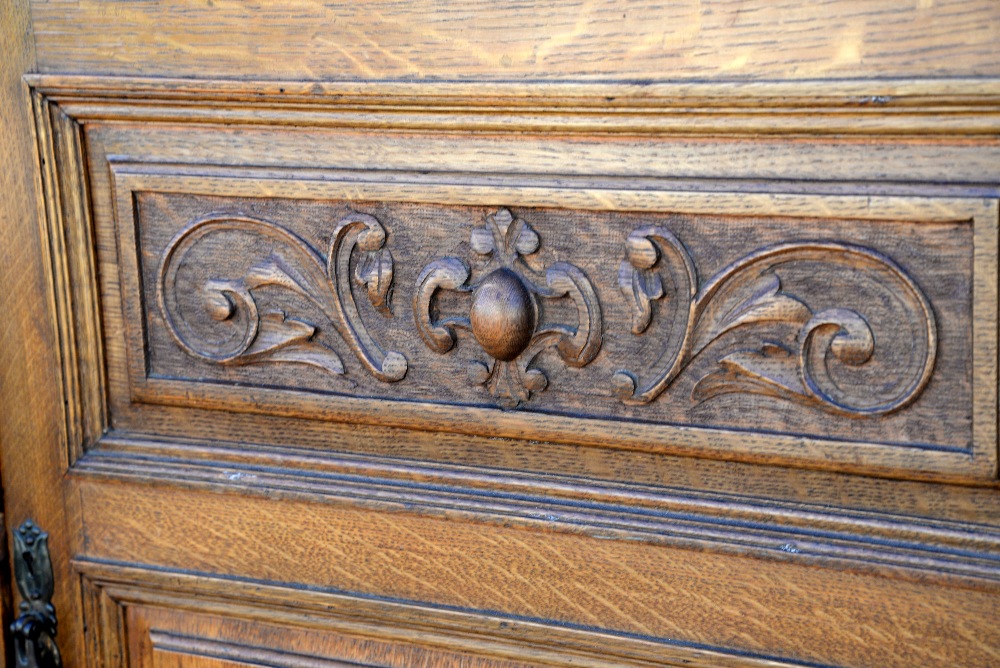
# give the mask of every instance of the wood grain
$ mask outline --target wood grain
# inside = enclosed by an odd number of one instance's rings
[[[988,2],[714,4],[564,3],[548,7],[382,1],[355,6],[340,2],[37,2],[32,2],[40,76],[30,76],[42,177],[36,200],[1,202],[24,225],[4,225],[3,302],[15,315],[0,328],[0,381],[3,481],[14,521],[29,512],[52,533],[64,654],[71,665],[286,663],[527,666],[991,665],[1000,661],[997,641],[1000,505],[997,482],[997,200],[1000,196],[1000,11]],[[614,370],[654,371],[646,360],[663,353],[670,308],[647,271],[670,277],[664,247],[629,238],[652,222],[660,240],[676,234],[706,286],[740,259],[793,238],[823,247],[848,240],[887,257],[925,293],[937,345],[894,340],[892,351],[936,350],[927,390],[869,426],[795,406],[768,423],[763,401],[737,401],[708,416],[711,430],[684,415],[672,378],[650,402],[658,423],[608,419]],[[190,222],[233,212],[291,230],[323,259],[303,295],[264,325],[263,350],[301,369],[284,372],[190,356],[156,320],[157,267]],[[484,237],[470,230],[505,207],[535,232],[508,240],[525,264],[537,245],[542,269],[574,267],[587,277],[595,299],[547,299],[533,320],[506,275],[478,294],[477,329],[439,356],[414,331],[412,290],[423,267],[458,257],[485,286]],[[548,377],[514,412],[468,403],[468,388],[450,363],[473,349],[509,358],[547,319],[582,332],[596,313],[602,344],[539,359]],[[187,276],[229,281],[208,312],[226,322],[236,312],[228,295],[310,277],[303,270],[259,272],[253,281],[207,274],[268,249],[252,241],[185,255]],[[860,282],[854,266],[848,279],[787,288],[818,317],[804,292],[869,297],[875,344],[906,332],[884,315],[906,300],[888,288],[891,271]],[[433,326],[446,313],[473,321],[465,293],[438,290],[425,304]],[[21,151],[9,190],[25,192],[32,148],[26,116],[13,128]],[[750,290],[801,322],[807,314],[776,292]],[[328,280],[335,285],[327,314],[305,311]],[[3,75],[13,83],[33,59],[20,55]],[[372,345],[407,358],[388,370]],[[861,359],[863,335],[843,347],[847,360]],[[350,228],[351,238],[336,253],[329,233]],[[318,378],[357,382],[339,396]],[[44,210],[41,246],[33,235],[35,209]],[[912,355],[889,366],[921,369]],[[532,286],[553,290],[543,270]]]
[[[604,539],[709,550],[738,555],[863,572],[963,586],[986,586],[1000,582],[1000,535],[993,527],[927,518],[919,520],[899,514],[830,509],[817,504],[761,499],[749,495],[715,494],[700,490],[666,490],[642,485],[580,480],[564,474],[530,475],[453,466],[415,465],[411,462],[359,456],[334,458],[300,450],[293,459],[274,451],[265,453],[204,448],[196,459],[189,455],[190,446],[115,442],[78,460],[73,475],[99,481],[122,480],[145,484],[170,484],[215,491],[321,503],[351,500],[373,509],[412,511],[446,518],[567,532]]]
[[[169,636],[179,632],[194,640],[207,635],[224,642],[231,638],[246,651],[260,651],[258,638],[266,635],[268,646],[280,650],[293,644],[300,650],[309,647],[317,656],[329,656],[332,650],[355,661],[369,660],[373,653],[383,661],[438,660],[445,667],[471,661],[529,662],[533,665],[603,668],[610,665],[633,668],[670,665],[704,668],[761,668],[773,666],[797,666],[797,662],[767,660],[738,653],[551,625],[492,614],[480,614],[316,591],[309,592],[281,586],[80,560],[74,562],[82,576],[86,600],[114,623],[105,625],[96,636],[106,665],[116,666],[127,650],[126,624],[131,624],[133,642],[148,657],[146,636],[159,632]],[[182,648],[183,638],[164,639],[175,648]],[[278,624],[283,632],[271,634]],[[298,661],[309,660],[299,652]]]
[[[36,67],[28,4],[17,0],[0,4],[0,144],[3,148],[4,167],[0,172],[0,292],[0,306],[5,315],[0,321],[0,468],[2,472],[6,554],[10,554],[11,530],[30,517],[50,532],[55,585],[54,604],[62,616],[57,639],[69,666],[79,665],[80,632],[79,590],[69,568],[70,550],[75,534],[64,501],[63,473],[67,467],[63,376],[53,294],[52,258],[49,253],[42,187],[38,179],[37,153],[28,91],[21,77]],[[14,593],[7,588],[5,610],[14,610]],[[12,562],[4,560],[4,569],[12,569]],[[12,647],[0,648],[5,658]]]
[[[935,587],[923,583],[696,551],[508,527],[357,508],[192,492],[181,495],[168,487],[80,484],[86,540],[84,554],[96,560],[118,560],[121,556],[165,568],[249,578],[267,583],[293,582],[330,591],[372,593],[392,600],[421,601],[450,608],[497,611],[521,619],[543,619],[557,625],[592,628],[819,663],[898,666],[938,664],[990,665],[1000,652],[992,628],[1000,603],[995,591]]]
[[[842,0],[814,3],[765,1],[709,3],[692,0],[666,4],[650,1],[573,2],[499,5],[481,0],[461,2],[397,2],[392,0],[364,3],[283,0],[278,2],[173,2],[39,1],[31,3],[40,71],[159,76],[325,80],[360,79],[601,80],[881,78],[923,76],[995,76],[1000,73],[997,40],[1000,12],[995,3],[981,0],[955,0],[858,3]]]

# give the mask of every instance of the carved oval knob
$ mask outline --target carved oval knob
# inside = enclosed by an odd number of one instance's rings
[[[509,361],[518,357],[529,345],[536,326],[536,310],[530,293],[521,280],[514,272],[505,268],[496,270],[484,279],[475,291],[470,314],[472,333],[484,350],[495,359]]]

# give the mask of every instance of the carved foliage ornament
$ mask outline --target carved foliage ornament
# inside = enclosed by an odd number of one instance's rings
[[[702,285],[699,281],[694,263],[684,245],[666,228],[653,226],[636,229],[627,239],[627,257],[619,272],[619,286],[632,308],[632,333],[641,335],[650,325],[656,300],[676,300],[678,317],[672,323],[668,344],[644,381],[631,371],[618,371],[613,380],[621,399],[628,404],[647,404],[667,389],[694,359],[712,343],[735,329],[770,323],[791,324],[797,331],[794,341],[762,341],[756,349],[736,351],[719,359],[719,368],[700,379],[693,390],[693,399],[701,401],[726,393],[743,392],[768,395],[807,404],[833,413],[859,417],[885,415],[907,406],[925,389],[934,366],[937,346],[936,322],[928,300],[909,276],[892,260],[870,249],[843,243],[822,241],[783,243],[760,249],[727,266]],[[869,274],[891,291],[892,298],[879,305],[895,328],[913,333],[909,360],[874,387],[838,383],[831,366],[861,367],[870,361],[876,348],[876,337],[868,321],[858,311],[833,307],[815,313],[803,299],[782,290],[780,275],[784,266],[803,262],[825,267],[838,266],[853,274]]]
[[[226,366],[281,362],[311,365],[334,375],[346,372],[339,354],[315,338],[319,326],[277,310],[259,311],[256,294],[264,288],[290,291],[316,306],[349,347],[363,365],[375,378],[389,383],[404,378],[408,361],[398,352],[384,352],[365,327],[351,291],[351,281],[365,290],[372,306],[389,318],[394,260],[385,245],[386,232],[377,219],[365,214],[351,213],[336,224],[326,256],[292,231],[271,222],[238,215],[215,214],[192,223],[170,242],[160,268],[158,298],[168,328],[180,346],[190,355]],[[179,275],[193,249],[200,248],[214,256],[213,268],[227,267],[227,241],[233,234],[253,237],[256,259],[238,278],[202,278],[194,296],[182,285]],[[356,248],[360,252],[352,277],[351,262]]]
[[[413,300],[414,317],[419,334],[430,349],[443,355],[456,344],[456,330],[468,330],[490,358],[487,362],[474,361],[469,367],[469,381],[486,388],[503,408],[514,408],[547,386],[548,381],[543,371],[530,365],[543,350],[554,348],[565,363],[574,367],[582,367],[594,359],[600,350],[602,333],[601,309],[593,286],[580,269],[565,262],[553,263],[545,273],[545,285],[540,285],[526,276],[529,269],[522,258],[535,254],[541,244],[538,235],[526,222],[513,216],[509,210],[502,209],[487,217],[486,225],[472,230],[470,244],[474,252],[489,259],[484,276],[471,283],[470,267],[459,258],[447,257],[431,262],[420,272]],[[439,289],[473,294],[469,316],[436,317],[433,301]],[[578,320],[575,324],[540,324],[539,300],[571,299],[577,306]]]

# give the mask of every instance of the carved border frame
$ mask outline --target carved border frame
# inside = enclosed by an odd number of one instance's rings
[[[35,137],[38,147],[43,199],[45,206],[44,216],[39,216],[43,248],[48,260],[46,267],[56,314],[57,336],[65,400],[64,428],[66,465],[70,466],[107,431],[109,422],[106,375],[94,248],[94,231],[86,164],[86,152],[82,125],[67,113],[51,98],[32,90],[31,103],[35,118]]]
[[[93,253],[93,232],[87,182],[82,124],[94,120],[208,120],[219,111],[214,99],[245,99],[227,114],[234,123],[280,123],[301,116],[304,103],[324,113],[308,122],[318,126],[335,127],[486,131],[504,129],[593,133],[600,108],[592,105],[594,86],[560,86],[544,109],[515,114],[508,124],[491,112],[465,117],[459,126],[448,124],[446,119],[464,104],[480,109],[483,101],[471,95],[479,89],[455,84],[438,85],[432,95],[422,95],[425,88],[398,84],[388,97],[362,85],[289,87],[284,97],[268,96],[278,85],[245,83],[191,82],[30,75],[46,205],[42,234],[48,243],[52,289],[57,312],[66,401],[66,452],[69,465],[106,432],[108,424],[107,388]],[[976,99],[953,94],[962,82],[917,82],[906,85],[884,83],[904,106],[891,118],[859,107],[857,83],[832,87],[820,101],[802,84],[763,84],[755,87],[755,106],[743,120],[733,119],[725,100],[746,93],[740,86],[659,86],[634,99],[625,94],[601,131],[653,136],[681,132],[712,136],[723,130],[753,136],[762,130],[750,120],[757,109],[796,111],[789,116],[769,116],[767,133],[777,135],[817,131],[873,136],[904,132],[921,134],[989,136],[1000,128],[1000,90],[978,86]],[[974,446],[971,452],[955,453],[902,449],[893,463],[859,462],[853,455],[827,468],[893,475],[893,471],[935,472],[946,477],[995,478],[997,466],[996,407],[996,210],[988,221],[976,216],[974,271]],[[729,201],[802,201],[811,195],[698,193],[677,191],[672,202],[689,212],[717,212]],[[727,457],[731,453],[708,452],[681,430],[666,451],[682,455]],[[827,467],[820,459],[774,452],[763,456],[767,461]],[[660,450],[664,447],[638,432],[626,434],[623,447]],[[524,86],[498,86],[490,99],[518,99]],[[533,436],[558,441],[565,425],[557,420]],[[642,205],[645,194],[620,191],[618,206]],[[496,188],[469,187],[470,201],[483,196],[497,197]],[[705,102],[700,112],[676,103],[680,98]],[[801,441],[791,437],[783,448],[789,453],[801,453]],[[812,119],[818,114],[840,120],[821,129]],[[444,428],[461,431],[462,414]],[[982,187],[983,197],[996,196],[996,188]],[[551,201],[544,188],[538,188],[538,200]],[[523,188],[518,203],[531,203]]]

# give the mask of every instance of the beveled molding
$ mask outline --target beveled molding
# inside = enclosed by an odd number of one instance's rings
[[[391,513],[404,512],[552,532],[578,534],[635,544],[652,544],[879,575],[895,579],[942,583],[951,586],[992,590],[1000,587],[1000,528],[983,524],[916,517],[879,511],[837,509],[822,505],[696,490],[582,479],[570,475],[527,473],[458,465],[423,463],[383,456],[320,453],[307,448],[253,446],[236,449],[223,445],[145,439],[111,433],[76,463],[70,473],[76,479],[176,486],[330,504],[349,504]]]
[[[778,135],[995,135],[1000,129],[1000,81],[985,79],[925,79],[868,81],[835,80],[788,82],[658,83],[625,84],[615,83],[394,82],[253,82],[44,74],[24,77],[39,94],[58,100],[75,119],[111,118],[124,112],[135,121],[215,122],[448,131],[526,131],[593,134]]]
[[[645,638],[480,611],[421,605],[416,603],[283,586],[271,583],[78,558],[71,563],[81,578],[88,664],[105,668],[123,668],[129,664],[130,630],[127,608],[141,615],[144,607],[254,621],[341,634],[361,640],[368,639],[391,646],[421,646],[454,662],[457,653],[469,660],[524,661],[524,665],[597,668],[620,667],[684,666],[708,668],[747,668],[816,666],[778,657],[764,656],[689,643]],[[196,648],[211,648],[208,643],[192,637],[179,638],[153,628],[151,640],[190,653]],[[320,658],[308,665],[358,666]],[[230,648],[238,654],[255,653],[256,648],[244,644]],[[282,658],[277,651],[270,658]]]
[[[65,461],[68,466],[105,432],[108,422],[106,370],[100,320],[100,311],[96,282],[96,265],[93,222],[81,124],[67,114],[50,99],[34,92],[30,99],[35,121],[34,131],[38,149],[44,215],[38,215],[46,271],[54,301],[59,349],[55,352],[61,362],[64,397],[64,445]]]

